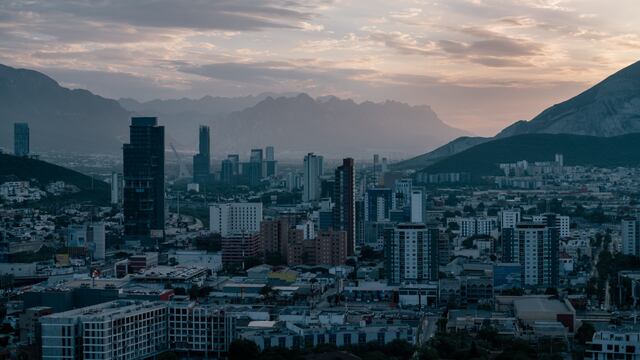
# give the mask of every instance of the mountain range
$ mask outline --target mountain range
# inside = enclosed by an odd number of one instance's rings
[[[608,77],[599,83],[578,95],[568,100],[550,107],[529,121],[519,121],[506,128],[492,138],[459,138],[435,150],[392,165],[393,169],[403,170],[410,169],[421,169],[436,164],[440,161],[463,151],[477,147],[481,144],[499,139],[526,134],[570,134],[603,137],[609,137],[640,132],[640,62],[636,62]]]
[[[468,135],[465,131],[448,126],[427,106],[414,106],[392,101],[380,103],[365,102],[359,103],[330,96],[314,99],[305,94],[291,95],[264,94],[237,98],[207,97],[196,99],[156,100],[142,103],[131,99],[110,100],[81,89],[72,90],[61,86],[54,80],[40,72],[0,65],[0,143],[9,150],[12,146],[12,123],[17,122],[28,122],[31,130],[31,147],[35,152],[52,150],[91,153],[120,153],[122,143],[128,141],[129,116],[158,116],[160,124],[166,127],[166,143],[187,152],[196,150],[197,129],[200,124],[210,125],[212,129],[212,150],[214,158],[224,157],[228,153],[247,154],[251,148],[274,145],[279,157],[300,158],[308,151],[315,151],[329,157],[353,156],[357,158],[368,157],[373,151],[404,156],[439,146],[459,136]]]
[[[367,102],[357,103],[352,100],[328,96],[315,99],[305,93],[294,95],[265,94],[240,98],[218,98],[208,97],[198,100],[183,99],[179,100],[157,100],[141,104],[127,99],[121,99],[119,104],[136,114],[151,114],[159,116],[167,127],[168,139],[188,148],[196,148],[194,135],[200,123],[212,126],[212,146],[214,154],[245,153],[252,148],[274,145],[280,158],[302,158],[307,152],[314,151],[329,157],[339,158],[345,156],[368,157],[375,152],[400,156],[418,153],[426,147],[439,146],[456,137],[467,133],[444,124],[429,106],[413,106],[393,101],[379,103]]]

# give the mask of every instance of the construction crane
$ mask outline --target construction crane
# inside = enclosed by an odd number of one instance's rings
[[[176,160],[178,164],[179,169],[177,178],[180,179],[187,178],[191,177],[191,175],[185,164],[183,163],[181,158],[175,148],[173,144],[171,142],[170,146],[176,158]]]

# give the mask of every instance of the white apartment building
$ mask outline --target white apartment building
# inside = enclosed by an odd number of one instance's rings
[[[640,235],[639,226],[640,222],[634,218],[626,218],[622,220],[621,225],[622,250],[625,255],[629,255],[640,256]]]
[[[191,301],[168,301],[157,302],[134,300],[118,300],[110,302],[41,317],[42,331],[42,359],[76,359],[125,359],[129,360],[154,358],[158,354],[169,349],[180,352],[195,353],[206,358],[221,358],[228,350],[230,343],[235,339],[235,317],[224,307],[213,305],[200,305]]]
[[[262,203],[220,203],[210,205],[210,231],[219,234],[224,237],[234,235],[249,234],[253,234],[260,231],[260,224],[263,218]]]
[[[476,235],[490,235],[497,226],[498,221],[496,217],[467,217],[465,218],[455,218],[454,221],[458,224],[459,228],[459,232],[461,237],[466,238]]]
[[[193,351],[205,354],[205,358],[209,357],[216,358],[222,358],[222,354],[227,353],[230,343],[234,340],[235,326],[235,318],[226,313],[223,308],[201,305],[189,301],[189,302],[168,302],[169,322],[169,343],[174,350],[179,351]]]
[[[439,230],[436,228],[430,228],[422,224],[409,223],[407,224],[400,224],[395,227],[392,234],[388,239],[385,245],[385,257],[388,280],[390,284],[413,283],[420,283],[432,280],[437,280],[438,274],[438,250]]]
[[[410,201],[411,211],[410,215],[412,223],[422,223],[425,221],[424,210],[424,196],[422,190],[417,189],[415,190],[411,190],[411,194]]]
[[[636,360],[640,360],[640,332],[624,332],[602,331],[598,331],[594,333],[592,340],[586,353],[585,359],[602,360],[615,359]]]
[[[516,225],[521,221],[521,215],[520,210],[502,210],[500,214],[500,225],[501,229],[509,228],[511,229],[515,229]]]
[[[521,265],[522,273],[522,283],[527,286],[544,287],[557,287],[559,270],[559,241],[555,231],[543,224],[535,223],[519,223],[513,231],[503,231],[503,261],[510,262],[516,262]]]
[[[559,234],[561,238],[565,238],[570,236],[570,217],[568,216],[555,215],[557,224],[556,225],[559,230]],[[546,223],[548,214],[543,214],[541,215],[533,216],[533,223]]]
[[[166,304],[159,302],[124,300],[119,300],[92,306],[50,315],[41,318],[42,330],[42,359],[138,359],[151,357],[168,349],[167,332],[167,309]]]

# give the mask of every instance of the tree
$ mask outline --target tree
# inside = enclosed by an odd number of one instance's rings
[[[186,290],[184,288],[180,287],[174,289],[174,294],[179,296],[183,296],[186,295]]]
[[[196,285],[193,285],[189,290],[189,292],[188,293],[191,300],[195,300],[197,299],[200,292],[200,287]]]
[[[265,263],[272,266],[277,266],[284,265],[287,263],[286,262],[282,255],[278,252],[267,252],[265,256]]]
[[[254,341],[243,339],[238,339],[240,340],[235,340],[230,344],[228,354],[228,360],[239,360],[256,359],[260,356],[260,352],[258,347]]]
[[[157,357],[158,360],[177,360],[179,359],[178,355],[175,352],[169,351],[159,354]]]
[[[418,360],[438,360],[439,358],[438,352],[436,350],[429,346],[424,346],[419,349],[418,354]]]
[[[595,330],[594,326],[591,323],[587,322],[583,322],[582,326],[576,331],[575,338],[581,345],[586,345],[587,342],[592,340]]]

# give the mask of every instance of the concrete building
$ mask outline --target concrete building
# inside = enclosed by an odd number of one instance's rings
[[[111,204],[116,205],[121,205],[123,200],[123,180],[122,175],[116,172],[112,172],[110,179],[110,188]]]
[[[410,218],[412,223],[423,223],[425,220],[424,209],[425,211],[424,202],[424,195],[422,190],[417,189],[415,190],[411,190],[410,200],[411,212]]]
[[[261,239],[260,232],[251,233],[228,235],[222,237],[222,259],[223,263],[241,263],[249,258],[262,258],[264,254],[264,248]]]
[[[210,168],[211,159],[210,133],[210,127],[201,125],[199,128],[199,150],[197,154],[193,156],[193,181],[196,183],[205,183],[209,179],[211,171]]]
[[[439,229],[436,227],[428,227],[423,224],[406,223],[397,225],[394,229],[386,233],[384,250],[385,254],[385,270],[387,274],[387,278],[390,284],[415,283],[421,283],[438,280],[438,265]]]
[[[347,235],[348,249],[348,256],[355,256],[356,234],[356,212],[355,189],[355,164],[353,158],[345,158],[340,166],[335,170],[334,196],[333,221],[332,225],[334,230],[345,231]]]
[[[559,233],[560,238],[567,238],[570,234],[570,216],[564,216],[553,214],[542,214],[533,217],[533,223],[547,223],[549,216],[554,216],[556,220],[556,226],[558,227]]]
[[[165,219],[165,187],[164,156],[165,152],[164,141],[164,126],[158,126],[156,117],[132,117],[130,128],[130,143],[123,145],[124,211],[124,237],[126,242],[139,243],[145,245],[152,246],[164,239]]]
[[[248,234],[254,234],[260,232],[260,224],[263,218],[262,209],[262,203],[258,202],[254,203],[222,203],[210,205],[210,231],[219,234],[224,237],[235,235]]]
[[[35,344],[39,340],[40,334],[40,318],[51,314],[55,311],[50,307],[40,306],[38,307],[34,307],[28,308],[21,314],[19,322],[20,334],[20,342],[24,344]]]
[[[557,287],[559,282],[559,233],[557,227],[534,223],[521,223],[516,226],[515,231],[503,231],[503,262],[512,262],[521,264],[522,274],[522,285],[536,287]],[[549,225],[554,225],[553,220],[549,218]]]
[[[635,360],[640,360],[640,332],[636,331],[597,331],[594,334],[590,343],[588,343],[588,348],[585,355],[585,359],[600,360],[616,359]]]
[[[640,222],[635,218],[626,218],[622,220],[621,225],[622,252],[626,255],[640,256]]]
[[[149,302],[120,300],[49,315],[41,318],[42,334],[42,359],[140,359],[154,356],[168,349],[168,313],[166,304]]]
[[[390,188],[385,188],[378,187],[369,189],[365,192],[364,207],[364,221],[369,222],[380,222],[389,220],[389,212],[392,208],[392,192]]]
[[[310,202],[319,200],[321,195],[321,181],[320,177],[323,176],[324,169],[323,168],[323,157],[309,152],[304,158],[303,191],[302,202]]]
[[[516,225],[520,222],[521,216],[520,210],[502,210],[500,213],[500,225],[501,229],[515,229]]]

